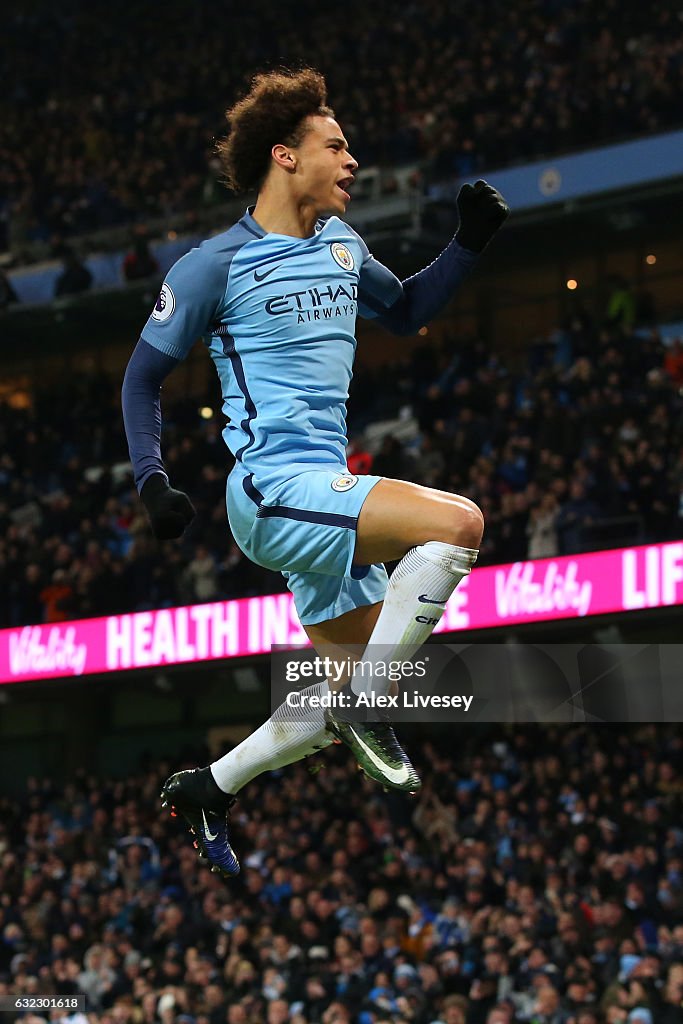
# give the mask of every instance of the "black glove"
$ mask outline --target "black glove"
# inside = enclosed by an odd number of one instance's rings
[[[146,508],[154,535],[161,540],[174,539],[180,537],[195,515],[195,509],[187,495],[183,492],[171,488],[165,477],[160,474],[155,474],[146,481],[140,493],[140,497]]]
[[[509,209],[501,194],[492,186],[480,179],[473,186],[467,183],[462,186],[457,197],[457,202],[460,224],[455,237],[458,243],[464,248],[473,252],[481,252],[501,226],[509,213]]]

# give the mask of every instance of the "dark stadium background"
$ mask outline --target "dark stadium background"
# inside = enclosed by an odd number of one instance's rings
[[[0,687],[0,993],[86,990],[92,1024],[335,1024],[511,1024],[600,1024],[680,1021],[683,981],[683,853],[681,725],[415,727],[401,732],[425,775],[425,795],[410,804],[359,779],[342,748],[318,757],[318,775],[299,765],[251,783],[238,804],[235,842],[246,869],[228,888],[197,868],[188,837],[157,808],[157,785],[171,769],[203,763],[260,723],[269,711],[269,660],[262,657]],[[213,367],[199,344],[163,390],[171,464],[200,507],[199,523],[180,545],[157,545],[145,531],[130,480],[110,472],[126,457],[118,400],[123,371],[162,280],[152,253],[159,244],[223,229],[245,205],[219,190],[210,142],[222,130],[221,111],[256,65],[307,58],[329,76],[333,104],[367,172],[350,207],[375,255],[403,277],[423,267],[446,244],[456,226],[455,185],[492,171],[681,129],[683,25],[674,4],[456,3],[297,5],[296,24],[282,24],[285,6],[260,0],[237,12],[232,5],[125,5],[115,20],[107,4],[11,5],[3,20],[0,115],[0,628],[201,601],[189,576],[182,594],[173,589],[200,552],[218,600],[283,590],[276,576],[252,570],[231,545],[221,503],[229,456],[218,436],[221,420]],[[490,443],[489,531],[481,562],[488,565],[527,558],[528,525],[558,476],[561,507],[576,473],[590,482],[576,532],[556,536],[557,554],[683,539],[683,354],[660,328],[683,321],[683,163],[677,176],[514,211],[457,300],[422,336],[397,340],[359,320],[357,369],[350,404],[350,433],[362,451],[373,423],[396,422],[407,405],[439,452],[375,437],[375,469],[469,491],[469,466]],[[680,606],[466,634],[469,641],[676,643],[681,641]],[[626,404],[592,465],[576,390],[577,360],[602,387],[613,369]],[[525,388],[537,396],[569,389],[559,462],[548,473],[537,460],[543,416],[519,424]],[[49,302],[22,302],[19,282],[29,273],[67,274]],[[106,254],[121,276],[117,286],[95,287],[81,267],[94,254]],[[116,548],[98,517],[109,501],[120,529]],[[447,393],[430,390],[451,368]],[[57,489],[70,497],[68,509],[48,496]],[[513,408],[495,403],[507,391]],[[498,435],[487,435],[495,411]]]

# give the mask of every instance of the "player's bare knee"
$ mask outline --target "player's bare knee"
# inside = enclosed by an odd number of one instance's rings
[[[471,507],[461,511],[456,524],[456,531],[458,539],[454,542],[462,547],[466,547],[474,549],[478,549],[480,545],[484,529],[484,518],[482,512],[474,503],[470,503]]]
[[[480,545],[484,529],[484,519],[483,514],[477,505],[469,499],[459,498],[454,506],[453,513],[448,530],[449,536],[443,539],[448,543],[462,547],[478,549]]]
[[[442,502],[437,506],[431,506],[424,511],[438,513],[425,519],[420,526],[422,536],[428,535],[429,539],[456,546],[478,549],[484,530],[484,517],[478,506],[468,498],[455,495],[447,502]]]

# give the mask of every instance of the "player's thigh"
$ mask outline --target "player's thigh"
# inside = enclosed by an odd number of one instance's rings
[[[358,518],[354,559],[354,564],[361,565],[397,560],[413,547],[431,540],[473,548],[479,548],[484,524],[482,512],[470,499],[405,481],[382,479],[367,495]]]

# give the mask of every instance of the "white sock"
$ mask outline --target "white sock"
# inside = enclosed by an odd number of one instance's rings
[[[323,709],[292,707],[283,702],[270,718],[230,752],[210,765],[212,775],[220,789],[226,793],[235,794],[252,779],[263,772],[271,771],[297,761],[331,743],[334,739],[326,729]],[[312,695],[321,696],[329,691],[327,683],[317,683],[301,691],[302,695]]]
[[[434,541],[430,541],[409,551],[398,564],[390,578],[383,606],[366,648],[382,648],[367,659],[373,663],[388,662],[394,659],[396,649],[400,647],[401,660],[409,659],[424,644],[443,615],[446,602],[462,579],[469,574],[478,554],[476,550]],[[351,685],[354,694],[366,693],[387,694],[391,684],[387,677],[370,676],[361,672],[352,676]]]

